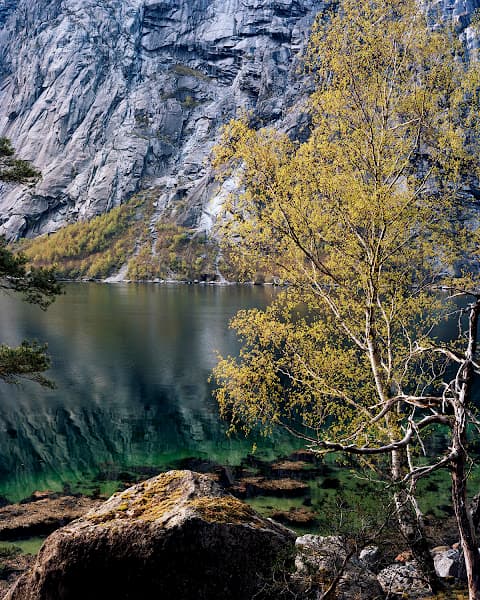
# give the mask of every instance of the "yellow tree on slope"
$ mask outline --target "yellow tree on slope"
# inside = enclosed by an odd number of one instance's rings
[[[453,498],[467,568],[471,598],[480,599],[480,561],[466,503],[467,423],[471,417],[471,388],[477,363],[475,359],[476,322],[480,306],[475,292],[465,349],[460,338],[454,349],[429,338],[442,310],[442,301],[431,292],[446,276],[446,267],[465,259],[470,241],[464,190],[478,171],[478,72],[462,60],[461,49],[449,30],[431,29],[414,0],[390,0],[379,3],[342,0],[334,13],[322,15],[314,28],[307,63],[318,83],[310,101],[312,124],[309,140],[300,144],[271,129],[252,130],[246,119],[230,122],[216,151],[216,164],[225,176],[234,172],[245,192],[232,197],[225,207],[229,216],[222,228],[223,239],[241,272],[262,268],[291,284],[265,311],[241,311],[232,322],[244,342],[239,359],[224,358],[215,369],[220,407],[234,427],[282,426],[306,440],[315,451],[339,451],[369,458],[388,455],[399,524],[416,557],[421,561],[433,588],[436,580],[414,495],[416,481],[443,466],[452,470]],[[421,436],[435,428],[450,431],[445,451],[416,465],[414,454],[422,449]],[[458,366],[456,377],[445,379],[450,364]]]

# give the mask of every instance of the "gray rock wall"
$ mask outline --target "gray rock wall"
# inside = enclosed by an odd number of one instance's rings
[[[304,47],[313,18],[327,3],[320,0],[73,0],[0,0],[0,135],[10,136],[22,157],[33,161],[43,172],[43,180],[34,188],[0,186],[0,232],[11,238],[51,232],[70,222],[100,214],[123,202],[140,189],[153,187],[157,208],[155,218],[161,218],[165,211],[172,212],[182,224],[209,229],[218,208],[217,191],[206,161],[223,123],[243,110],[253,110],[260,121],[287,129],[299,125],[305,82],[299,74],[299,55]],[[480,0],[438,0],[427,4],[432,18],[451,18],[470,49],[477,47],[477,36],[469,21]]]
[[[119,204],[141,188],[154,186],[158,197],[158,213],[179,204],[179,218],[189,225],[198,225],[210,197],[214,194],[206,159],[223,123],[243,110],[254,110],[266,124],[284,118],[301,92],[296,55],[303,49],[313,17],[325,4],[317,0],[113,0],[107,3],[98,0],[0,0],[0,134],[10,137],[22,157],[33,161],[43,172],[42,182],[33,189],[17,188],[0,189],[0,233],[31,236],[55,230],[66,223],[101,213]]]

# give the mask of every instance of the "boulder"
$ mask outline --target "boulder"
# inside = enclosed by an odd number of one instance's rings
[[[297,585],[300,590],[313,590],[320,599],[336,577],[340,575],[335,591],[334,597],[338,600],[370,600],[381,597],[381,590],[375,575],[371,570],[354,555],[347,559],[347,550],[344,540],[338,536],[320,536],[309,534],[299,537],[296,541],[297,553],[295,562]]]
[[[380,549],[376,546],[367,546],[360,551],[359,557],[360,561],[364,563],[367,567],[371,568],[375,567],[378,563],[380,559]]]
[[[437,575],[442,578],[453,577],[458,577],[460,561],[460,554],[459,550],[449,549],[444,551],[436,553],[434,556],[434,564]]]
[[[12,546],[2,546],[0,548],[0,598],[2,598],[21,575],[31,567],[34,561],[34,556],[29,554],[22,554],[19,548],[17,550]]]
[[[296,547],[297,551],[295,564],[297,573],[303,574],[312,573],[323,573],[327,574],[332,573],[340,568],[346,556],[346,551],[345,544],[340,536],[320,536],[311,534],[307,534],[296,539]]]
[[[377,576],[378,581],[384,593],[388,595],[397,594],[403,596],[408,593],[408,597],[413,598],[420,598],[431,595],[431,590],[414,560],[403,564],[397,564],[391,565],[380,571]]]
[[[20,578],[4,600],[104,600],[111,597],[119,600],[159,598],[166,600],[250,600],[263,588],[267,587],[275,568],[284,568],[293,554],[295,536],[290,530],[268,519],[260,518],[255,511],[237,499],[224,493],[209,476],[187,471],[170,471],[141,483],[113,496],[99,508],[52,534],[45,542],[32,569]]]

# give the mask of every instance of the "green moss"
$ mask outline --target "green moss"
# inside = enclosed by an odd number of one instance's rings
[[[90,521],[96,524],[104,524],[114,520],[131,518],[146,521],[153,521],[158,520],[176,507],[184,492],[179,482],[186,476],[180,471],[172,471],[160,475],[152,481],[148,481],[143,484],[143,490],[138,491],[133,498],[131,490],[117,495],[118,499],[122,501],[117,507],[103,513],[98,512],[88,517]]]
[[[442,592],[435,596],[431,597],[425,598],[425,600],[468,600],[469,596],[468,595],[468,591],[464,588],[452,588],[452,589]]]
[[[181,103],[182,107],[186,109],[192,109],[197,107],[201,105],[202,104],[201,102],[194,99],[191,95],[187,95],[183,101]]]
[[[189,504],[201,518],[208,522],[227,523],[233,523],[238,524],[252,522],[256,516],[252,508],[232,496],[225,496],[223,497],[202,497],[191,500]]]
[[[131,490],[117,494],[116,498],[119,503],[116,507],[104,512],[98,512],[88,517],[90,521],[96,524],[106,524],[116,520],[133,519],[144,521],[154,521],[161,520],[169,513],[179,507],[187,492],[186,488],[181,481],[186,479],[184,471],[172,471],[162,474],[154,479],[143,483],[141,488],[135,492]],[[193,510],[195,514],[207,522],[230,523],[240,524],[255,521],[256,514],[253,509],[236,498],[229,496],[222,497],[208,497],[194,498],[184,502],[185,508]]]

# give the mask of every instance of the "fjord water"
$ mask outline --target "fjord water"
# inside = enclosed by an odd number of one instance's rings
[[[236,464],[252,450],[252,440],[228,438],[225,434],[226,424],[220,420],[208,378],[219,354],[225,355],[238,353],[238,343],[233,332],[228,329],[228,322],[240,308],[264,307],[276,292],[271,287],[106,284],[67,284],[65,293],[45,313],[12,297],[0,297],[2,343],[16,344],[27,338],[48,343],[53,366],[49,374],[56,384],[56,390],[47,390],[29,382],[16,386],[1,384],[0,392],[0,494],[12,501],[22,499],[38,489],[61,490],[65,485],[76,491],[91,492],[96,488],[108,493],[116,487],[123,471],[148,475],[152,470],[177,464],[183,458],[196,457],[224,464]],[[278,438],[258,441],[260,456],[272,458],[293,449],[292,440]]]

